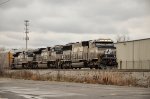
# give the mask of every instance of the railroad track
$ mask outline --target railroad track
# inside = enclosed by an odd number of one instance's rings
[[[106,71],[111,72],[150,72],[150,69],[108,69],[104,70],[98,69],[91,69],[87,68],[77,69],[52,69],[44,68],[32,69],[28,69],[16,68],[18,69],[13,69],[14,71],[17,70],[15,71],[22,70],[27,70],[38,71],[36,70],[41,71],[105,71],[108,72]],[[8,70],[10,70],[9,68]]]

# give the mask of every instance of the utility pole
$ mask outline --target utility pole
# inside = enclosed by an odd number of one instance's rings
[[[29,24],[29,20],[25,20],[24,23],[25,21],[25,30],[26,38],[25,36],[26,44],[26,53],[28,49],[28,48],[27,44],[28,45],[29,36],[28,38],[29,29],[28,28]]]

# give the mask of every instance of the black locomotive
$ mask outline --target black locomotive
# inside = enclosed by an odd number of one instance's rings
[[[20,52],[15,53],[13,59],[12,63],[11,68],[17,68],[18,65],[21,65],[23,69],[24,68],[39,68],[37,67],[41,64],[46,64],[48,68],[63,69],[71,69],[75,68],[75,69],[79,68],[79,69],[83,68],[87,68],[104,69],[111,68],[109,69],[116,68],[117,68],[116,53],[116,47],[114,47],[113,41],[109,39],[99,39],[97,40],[92,40],[79,42],[66,44],[67,45],[57,45],[53,47],[41,48],[30,51],[26,51]]]

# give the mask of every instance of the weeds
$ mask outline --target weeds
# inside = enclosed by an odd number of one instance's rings
[[[98,71],[90,73],[88,71],[83,73],[81,72],[76,72],[70,71],[69,74],[66,70],[66,72],[60,71],[55,71],[55,73],[51,72],[51,73],[44,74],[40,74],[38,70],[37,71],[33,73],[33,71],[29,70],[22,70],[20,71],[5,71],[5,74],[4,72],[3,77],[6,77],[18,79],[34,80],[47,81],[61,81],[70,82],[87,83],[98,84],[113,85],[117,85],[124,86],[122,85],[129,86],[137,86],[148,87],[150,83],[148,81],[147,85],[141,85],[138,83],[138,79],[134,77],[132,77],[130,73],[117,72],[105,71]]]

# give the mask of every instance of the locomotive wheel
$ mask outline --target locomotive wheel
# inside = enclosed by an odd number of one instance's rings
[[[98,69],[98,65],[97,66],[96,64],[95,69]]]
[[[68,64],[67,62],[64,66],[64,69],[68,69]]]
[[[91,64],[90,67],[90,69],[93,69],[93,64]]]
[[[103,70],[103,68],[104,66],[100,64],[98,67],[98,68]]]
[[[36,68],[38,68],[38,64],[36,62]]]
[[[106,70],[108,68],[105,66],[100,67],[103,69],[101,70]]]
[[[52,64],[48,63],[47,66],[49,69],[52,69]]]
[[[57,69],[61,69],[60,62],[57,62]]]
[[[22,66],[23,70],[25,67],[23,63]]]
[[[47,64],[47,68],[50,68],[50,64],[48,62]]]
[[[11,69],[16,69],[15,66],[15,64],[12,64],[11,67]]]
[[[59,65],[58,64],[60,63],[56,62],[55,61],[54,69],[59,69]]]
[[[38,67],[38,63],[33,63],[33,67],[31,68],[37,69]]]
[[[70,65],[70,69],[73,69],[72,65]]]
[[[32,70],[33,67],[31,63],[27,63],[27,66],[29,70],[31,68]]]
[[[94,63],[92,62],[89,63],[89,68],[92,69],[93,69]]]
[[[111,69],[117,70],[116,69],[118,68],[116,66]]]
[[[24,68],[24,69],[28,69],[28,68],[27,64],[23,64]]]
[[[64,62],[61,66],[61,69],[65,69],[64,66]]]
[[[73,64],[69,63],[69,69],[73,69],[72,65]]]
[[[60,69],[64,69],[62,67],[62,64],[60,64]]]
[[[71,64],[69,63],[66,64],[66,69],[71,69]]]
[[[58,63],[56,69],[60,69],[60,65],[59,67]]]
[[[28,63],[28,68],[30,69],[34,69],[34,64],[31,62]]]

